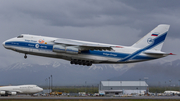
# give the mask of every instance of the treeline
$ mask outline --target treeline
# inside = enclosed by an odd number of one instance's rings
[[[161,87],[156,86],[152,87],[149,87],[149,92],[156,93],[164,93],[164,91],[179,91],[180,89],[179,87]]]
[[[82,86],[59,86],[57,87],[53,87],[52,90],[53,91],[61,92],[66,93],[73,93],[84,92],[93,94],[94,93],[98,93],[98,89],[100,89],[96,86],[86,86],[88,87]],[[156,93],[162,93],[167,90],[167,91],[171,91],[169,90],[174,91],[179,91],[180,89],[179,87],[164,87],[153,86],[149,87],[149,92]]]
[[[98,91],[98,87],[89,87],[91,86],[83,87],[85,86],[80,87],[76,87],[72,86],[74,87],[70,86],[72,87],[53,87],[52,90],[53,91],[61,92],[66,93],[73,93],[84,92],[94,94],[92,93],[97,93]]]

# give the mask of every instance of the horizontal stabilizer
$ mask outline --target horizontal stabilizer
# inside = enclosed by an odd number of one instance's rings
[[[152,52],[154,51],[150,52],[145,52],[147,51],[143,52],[148,55],[176,55],[172,53],[167,53],[159,51],[160,52]]]

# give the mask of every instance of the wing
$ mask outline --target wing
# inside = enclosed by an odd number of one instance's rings
[[[111,48],[117,45],[104,44],[100,43],[96,43],[83,41],[75,40],[67,39],[63,39],[59,38],[59,39],[53,41],[54,43],[63,45],[68,46],[79,46],[77,47],[81,49],[79,50],[114,50]]]

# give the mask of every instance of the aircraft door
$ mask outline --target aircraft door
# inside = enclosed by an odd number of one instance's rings
[[[29,48],[29,52],[33,52],[33,48],[36,46],[33,44],[28,44]]]
[[[29,52],[33,52],[33,47],[29,47]]]

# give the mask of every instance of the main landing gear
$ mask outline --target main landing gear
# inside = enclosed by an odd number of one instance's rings
[[[92,65],[92,61],[89,61],[83,60],[74,59],[69,62],[72,64],[78,65],[77,64],[79,65],[90,66]]]
[[[26,53],[24,57],[26,60],[27,56]]]

